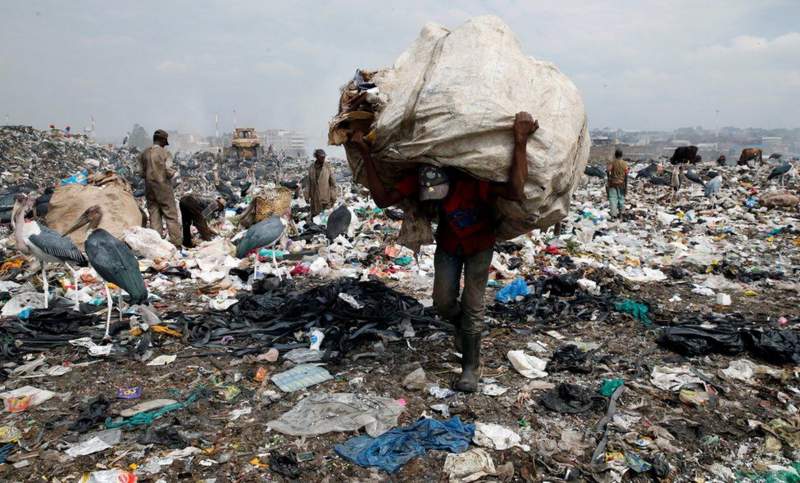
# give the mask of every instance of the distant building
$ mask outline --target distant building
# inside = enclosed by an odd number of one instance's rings
[[[783,137],[773,136],[766,136],[761,139],[762,150],[765,156],[774,153],[779,153],[784,154],[788,152],[788,147],[783,141]]]
[[[263,131],[257,133],[262,142],[265,152],[271,147],[274,153],[296,158],[304,158],[307,156],[306,143],[306,139],[304,135],[297,131],[285,129],[271,129]]]
[[[592,136],[591,138],[591,142],[593,146],[603,146],[613,144],[614,139],[613,141],[610,137],[606,136]]]

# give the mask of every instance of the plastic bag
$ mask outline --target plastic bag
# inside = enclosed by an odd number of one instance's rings
[[[356,431],[363,427],[369,436],[376,437],[397,425],[397,420],[404,407],[393,399],[362,394],[344,393],[332,393],[328,394],[313,394],[301,400],[289,411],[266,425],[276,431],[294,436],[314,436],[331,432]]]
[[[517,278],[511,283],[498,291],[495,298],[498,302],[507,303],[516,300],[517,297],[523,297],[529,295],[530,291],[524,279],[520,277]]]
[[[124,233],[122,239],[132,250],[138,256],[151,260],[158,258],[165,259],[170,259],[174,257],[177,252],[177,248],[171,243],[165,240],[154,230],[139,226],[128,228]]]
[[[456,416],[448,420],[421,419],[406,427],[393,429],[376,438],[368,436],[358,436],[335,446],[335,451],[341,456],[363,467],[377,467],[392,474],[410,460],[425,453],[429,450],[438,450],[459,453],[466,451],[474,434],[475,428],[473,424],[465,424]]]

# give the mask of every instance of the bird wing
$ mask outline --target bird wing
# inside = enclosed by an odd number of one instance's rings
[[[68,263],[72,262],[79,265],[86,265],[86,259],[79,249],[69,237],[62,236],[57,232],[45,226],[39,225],[40,233],[29,236],[29,242],[34,245],[41,251],[46,254],[59,259]]]
[[[243,258],[252,250],[272,244],[279,239],[283,232],[284,227],[279,217],[274,216],[250,227],[237,245],[237,258]]]
[[[139,304],[147,301],[147,291],[135,255],[127,245],[103,229],[93,231],[85,243],[86,251],[90,264],[103,279],[120,287],[130,295],[133,304]]]
[[[772,179],[783,175],[788,172],[791,168],[791,165],[781,165],[774,168],[773,169],[768,177],[768,179]]]

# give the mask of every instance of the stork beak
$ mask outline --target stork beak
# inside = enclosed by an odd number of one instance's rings
[[[89,216],[84,212],[77,220],[74,225],[65,232],[62,236],[66,236],[80,228],[90,222]]]

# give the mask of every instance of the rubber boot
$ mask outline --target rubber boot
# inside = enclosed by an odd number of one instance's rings
[[[451,320],[454,326],[454,347],[456,352],[463,354],[463,342],[462,344],[463,333],[461,327],[461,321],[460,317]]]
[[[468,335],[464,334],[462,337],[463,353],[462,358],[462,373],[460,379],[455,385],[455,389],[462,392],[476,392],[478,387],[480,360],[479,354],[480,350],[480,335]]]

